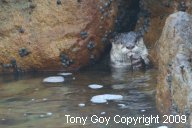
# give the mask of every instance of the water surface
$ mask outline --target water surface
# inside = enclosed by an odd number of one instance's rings
[[[115,128],[119,127],[124,128],[124,127],[139,128],[157,127],[163,124],[152,124],[148,126],[142,123],[137,123],[136,125],[130,124],[128,125],[124,123],[116,123],[113,118],[117,115],[121,117],[132,117],[157,116],[158,114],[155,103],[156,71],[155,69],[150,69],[146,71],[139,71],[131,72],[120,70],[113,70],[108,67],[96,66],[88,68],[78,72],[73,72],[73,76],[65,77],[65,82],[61,83],[43,83],[43,79],[50,76],[56,76],[59,72],[39,74],[31,74],[15,77],[11,75],[1,76],[0,79],[0,128],[78,128],[83,127],[92,128],[90,127],[99,128]],[[122,95],[124,99],[108,101],[105,103],[99,104],[93,103],[89,100],[94,96],[103,94],[109,94]],[[67,119],[66,114],[75,117],[88,117],[84,127],[81,122],[75,123],[67,123]],[[110,122],[106,126],[106,122],[102,123],[93,123],[90,118],[94,115],[101,117],[111,117]],[[103,85],[103,88],[97,89],[92,89],[87,86],[91,84],[96,84]],[[95,116],[94,121],[96,121],[96,116]]]

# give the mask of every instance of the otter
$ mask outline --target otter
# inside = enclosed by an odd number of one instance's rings
[[[123,67],[129,68],[134,70],[137,69],[143,68],[147,65],[149,64],[148,53],[148,51],[145,45],[143,40],[143,36],[140,34],[139,34],[136,32],[130,31],[132,32],[124,33],[120,33],[118,34],[111,40],[112,46],[110,53],[110,58],[112,67],[120,68]]]

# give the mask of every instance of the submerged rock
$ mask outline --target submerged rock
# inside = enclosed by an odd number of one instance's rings
[[[64,82],[64,78],[60,76],[50,76],[52,77],[48,77],[44,79],[43,78],[43,82],[50,83],[57,83]]]
[[[91,98],[91,102],[96,103],[106,103],[108,99],[109,100],[122,100],[123,98],[123,96],[122,95],[108,94],[105,94],[101,95],[94,96]]]

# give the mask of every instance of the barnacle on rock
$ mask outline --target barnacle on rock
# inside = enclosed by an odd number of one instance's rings
[[[89,41],[88,45],[87,43],[87,47],[90,51],[91,50],[95,48],[95,42],[91,41]]]
[[[178,11],[182,11],[185,12],[188,7],[187,7],[185,2],[184,1],[180,1],[182,2],[179,2],[177,9]]]
[[[81,33],[80,31],[80,35],[82,39],[84,39],[88,37],[88,33],[86,31],[82,31]]]
[[[73,62],[73,60],[69,58],[66,54],[62,53],[60,55],[60,60],[63,66],[65,67],[69,67]]]
[[[24,57],[30,54],[32,52],[29,51],[25,48],[21,48],[20,50],[19,48],[19,53],[20,57]]]
[[[12,67],[12,65],[10,64],[4,64],[2,63],[1,65],[3,69],[7,69]]]
[[[57,5],[61,5],[61,3],[62,5],[61,0],[57,0]]]
[[[82,0],[77,0],[78,3],[82,2],[80,1]]]
[[[36,8],[36,5],[35,4],[31,4],[30,3],[29,8],[32,9]]]
[[[17,63],[15,59],[11,59],[10,62],[13,68],[17,68]]]
[[[24,33],[26,31],[21,27],[17,30],[21,33]]]

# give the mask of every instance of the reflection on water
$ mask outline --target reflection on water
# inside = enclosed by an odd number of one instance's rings
[[[71,128],[76,128],[85,127],[90,128],[104,128],[130,127],[141,128],[156,127],[163,124],[154,124],[147,126],[141,123],[127,125],[127,124],[120,123],[116,124],[113,119],[116,115],[127,117],[138,117],[154,115],[155,116],[158,114],[155,106],[155,99],[156,71],[154,70],[129,72],[125,71],[116,71],[103,67],[106,69],[100,68],[90,68],[84,71],[74,72],[72,76],[68,77],[65,77],[65,82],[61,83],[42,83],[43,79],[50,76],[56,75],[59,73],[25,75],[21,76],[16,79],[12,76],[0,76],[0,128]],[[123,100],[114,100],[101,104],[95,104],[90,101],[92,97],[100,94],[114,94],[123,96]],[[76,117],[88,117],[88,118],[84,126],[82,122],[74,123],[67,123],[67,119],[66,115],[70,115]],[[99,117],[111,117],[111,118],[107,126],[105,121],[102,125],[102,123],[92,123],[90,116],[96,115]],[[92,89],[87,86],[91,84],[96,84],[103,85],[103,88],[97,89]]]

